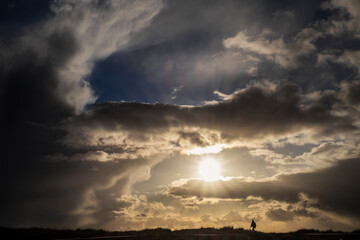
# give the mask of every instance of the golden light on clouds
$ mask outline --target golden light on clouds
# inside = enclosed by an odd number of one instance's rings
[[[224,144],[218,144],[214,145],[205,147],[196,147],[192,149],[186,151],[187,154],[199,155],[206,154],[212,154],[221,152],[225,147],[228,147]]]
[[[217,180],[221,178],[221,166],[219,161],[213,158],[206,158],[201,161],[199,165],[199,169],[198,174],[199,172],[199,177],[205,181],[209,181],[208,182]]]

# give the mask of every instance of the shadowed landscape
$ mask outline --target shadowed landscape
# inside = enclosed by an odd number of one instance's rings
[[[152,229],[148,229],[140,231],[126,231],[122,232],[118,231],[109,231],[89,229],[65,230],[60,230],[40,228],[19,229],[7,228],[1,228],[0,231],[1,236],[6,236],[6,239],[27,239],[48,240],[52,239],[56,240],[75,239],[106,239],[110,240],[113,239],[166,240],[219,240],[249,240],[253,239],[266,240],[319,240],[323,239],[334,240],[340,240],[360,239],[360,230],[356,230],[352,232],[332,231],[333,230],[322,231],[311,229],[302,229],[295,232],[283,233],[273,233],[253,232],[242,228],[236,229],[232,227],[225,227],[219,229],[211,228],[189,229],[179,230],[161,229],[163,228]]]

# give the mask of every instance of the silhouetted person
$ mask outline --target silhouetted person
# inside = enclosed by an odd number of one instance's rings
[[[252,220],[251,224],[250,229],[252,228],[252,231],[255,231],[256,226],[256,222],[252,219]]]

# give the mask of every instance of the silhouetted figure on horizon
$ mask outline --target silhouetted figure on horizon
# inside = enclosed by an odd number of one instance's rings
[[[256,222],[252,219],[252,220],[251,224],[250,229],[252,228],[252,231],[255,231],[256,226]]]

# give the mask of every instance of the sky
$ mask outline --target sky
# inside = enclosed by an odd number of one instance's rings
[[[298,1],[236,0],[189,0],[49,1],[8,1],[0,2],[0,139],[1,143],[0,180],[0,226],[11,227],[90,228],[112,230],[137,230],[160,227],[174,229],[229,226],[248,229],[253,218],[258,230],[266,232],[286,232],[306,228],[351,231],[360,227],[360,73],[360,2],[355,0]]]

